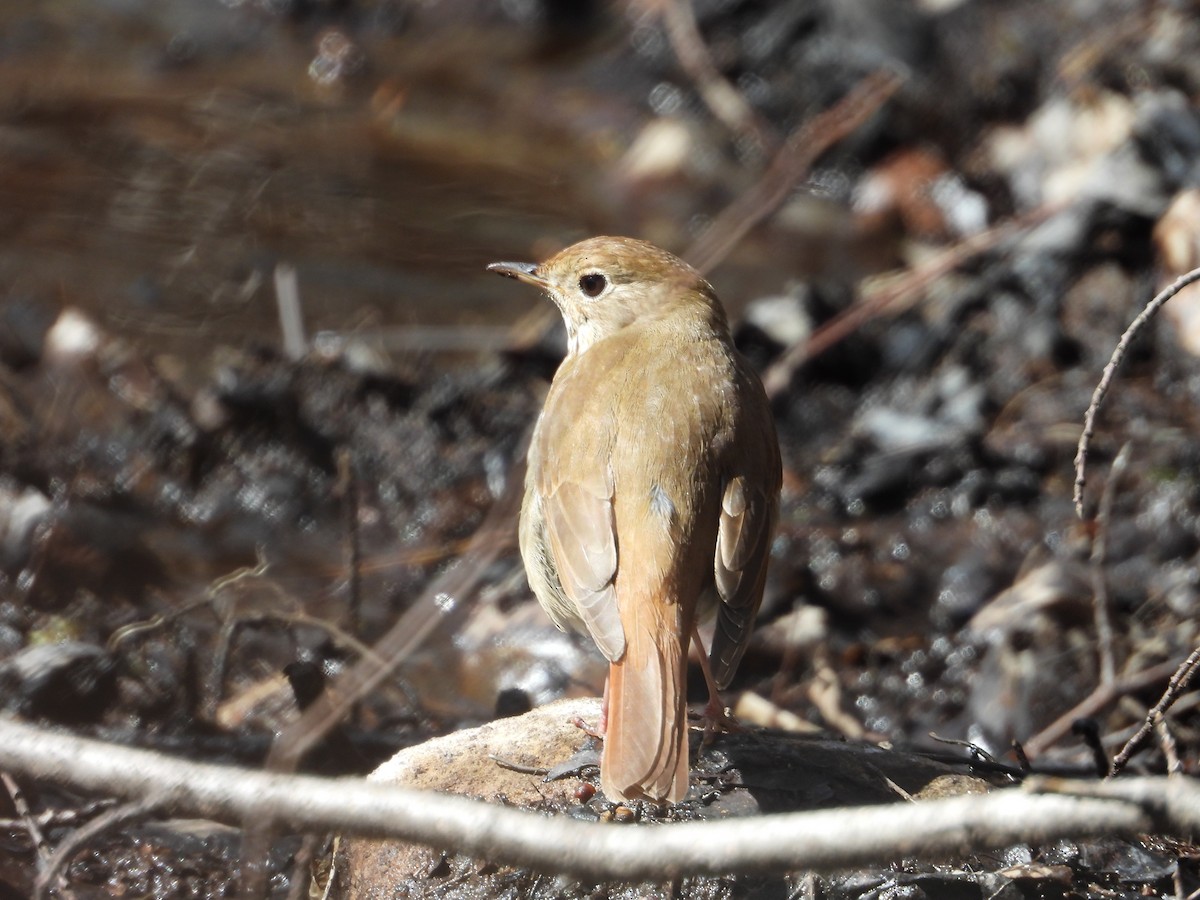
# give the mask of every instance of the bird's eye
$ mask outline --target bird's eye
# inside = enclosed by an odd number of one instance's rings
[[[602,274],[596,273],[589,273],[582,276],[579,281],[579,285],[584,294],[592,298],[596,297],[603,292],[607,285],[607,280]]]

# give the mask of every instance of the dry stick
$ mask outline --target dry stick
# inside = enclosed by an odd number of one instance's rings
[[[1086,465],[1090,442],[1095,430],[1095,419],[1118,369],[1132,342],[1163,305],[1185,287],[1200,280],[1200,267],[1183,275],[1153,298],[1125,330],[1104,370],[1085,414],[1084,426],[1080,437],[1074,462],[1076,475],[1073,496],[1077,516],[1081,519],[1085,518],[1083,506],[1083,495],[1086,479]]]
[[[896,73],[880,71],[864,78],[835,106],[819,114],[795,130],[775,156],[759,181],[718,214],[711,225],[682,256],[703,274],[711,271],[754,226],[769,216],[785,201],[796,182],[803,178],[822,154],[869,119],[900,86],[901,78]]]
[[[690,0],[652,0],[646,5],[658,8],[669,40],[681,67],[692,81],[698,93],[713,115],[736,136],[752,140],[766,153],[773,152],[778,140],[772,129],[754,110],[741,94],[718,70],[700,32]]]
[[[1160,715],[1156,718],[1155,727],[1167,764],[1167,774],[1171,776],[1178,776],[1184,773],[1178,753],[1176,742],[1165,717]]]
[[[43,832],[34,817],[22,790],[14,778],[7,772],[0,772],[0,779],[9,795],[16,813],[25,829],[29,835],[39,856],[44,859],[50,856],[49,844]]]
[[[82,803],[74,807],[61,809],[48,809],[36,815],[35,822],[39,827],[50,828],[67,828],[78,822],[89,820],[115,805],[114,801],[109,798],[102,798],[90,802]],[[0,831],[24,828],[25,821],[18,818],[0,818]]]
[[[916,856],[927,860],[1021,843],[1038,844],[1058,839],[1154,833],[1182,838],[1200,830],[1200,784],[1191,779],[1137,778],[1100,783],[1034,779],[1037,789],[1084,796],[1036,796],[1016,790],[908,804],[768,815],[734,820],[677,823],[654,828],[581,822],[464,798],[374,783],[358,778],[331,779],[269,773],[191,762],[38,728],[0,717],[0,767],[87,791],[135,797],[165,797],[170,813],[237,822],[254,815],[279,821],[295,831],[344,831],[384,839],[413,841],[479,859],[579,877],[621,881],[666,880],[682,876],[843,868]]]
[[[1106,561],[1109,529],[1117,485],[1128,462],[1130,447],[1128,441],[1120,450],[1111,467],[1098,510],[1090,562],[1093,590],[1093,607],[1098,646],[1100,680],[1101,684],[1112,684],[1115,680],[1115,664],[1114,641],[1104,568]]]
[[[112,808],[75,831],[61,843],[38,874],[34,886],[34,900],[50,897],[51,882],[58,881],[61,885],[66,883],[64,870],[74,856],[96,837],[106,831],[133,821],[141,820],[163,806],[165,799],[162,794],[150,794],[138,800]]]
[[[1060,716],[1035,736],[1024,743],[1024,748],[1030,759],[1039,756],[1069,733],[1076,719],[1095,715],[1121,696],[1141,689],[1167,678],[1176,668],[1177,663],[1168,661],[1128,676],[1120,677],[1110,684],[1099,684],[1088,697]],[[1114,759],[1114,774],[1116,763]]]
[[[1146,740],[1153,729],[1156,719],[1164,714],[1188,686],[1200,667],[1200,645],[1175,670],[1163,695],[1155,706],[1149,712],[1143,724],[1113,759],[1112,774],[1117,775]]]
[[[7,772],[0,772],[0,782],[5,786],[21,824],[31,837],[42,867],[54,858],[44,833],[36,821],[22,790],[14,778]],[[73,896],[61,874],[54,873],[57,888],[65,890],[67,896]]]
[[[808,340],[796,343],[767,368],[762,378],[769,397],[774,398],[788,387],[797,369],[806,361],[819,355],[854,332],[889,307],[908,300],[932,282],[980,254],[992,249],[1017,232],[1040,222],[1061,209],[1060,204],[1047,204],[1021,216],[969,237],[939,252],[871,295],[866,296],[831,319],[814,332]]]
[[[220,623],[226,618],[216,607],[222,591],[244,580],[260,578],[270,569],[263,556],[261,546],[256,551],[258,559],[254,567],[241,567],[225,575],[217,577],[206,587],[202,596],[166,614],[157,614],[149,619],[137,621],[123,626],[114,631],[107,642],[107,650],[115,653],[126,641],[157,631],[178,619],[198,609],[209,608]]]
[[[373,647],[363,642],[348,631],[325,619],[302,612],[269,612],[258,615],[247,615],[238,619],[244,624],[279,623],[289,626],[306,626],[324,631],[332,643],[355,653],[360,657],[373,659],[379,663],[383,663],[377,656]]]
[[[310,889],[312,862],[324,842],[322,837],[314,833],[306,835],[299,849],[293,857],[292,871],[290,888],[286,900],[306,900],[310,895]]]
[[[298,286],[297,272],[294,266],[280,263],[274,270],[274,284],[284,352],[288,359],[295,361],[301,359],[307,351],[308,343],[306,338]]]

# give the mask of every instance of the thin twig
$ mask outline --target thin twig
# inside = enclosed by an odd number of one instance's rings
[[[711,271],[754,226],[768,217],[786,200],[795,184],[807,174],[817,159],[831,147],[858,128],[877,112],[901,84],[901,77],[894,72],[878,71],[864,78],[836,105],[812,118],[795,130],[775,156],[758,182],[719,213],[709,227],[683,255],[702,274]]]
[[[1088,697],[1060,716],[1040,732],[1023,744],[1030,759],[1039,756],[1070,732],[1074,722],[1078,719],[1095,715],[1121,696],[1144,688],[1170,676],[1177,666],[1176,662],[1168,661],[1128,676],[1119,678],[1109,685],[1099,684]],[[1115,759],[1113,771],[1117,771]]]
[[[327,840],[323,835],[309,834],[304,837],[301,846],[293,857],[289,891],[286,900],[306,900],[310,895],[310,887],[312,880],[312,863],[320,846]]]
[[[1176,742],[1165,717],[1160,714],[1156,719],[1155,726],[1167,765],[1167,775],[1172,776],[1180,776],[1183,772],[1182,764],[1179,757]]]
[[[50,866],[54,858],[44,833],[39,826],[35,818],[20,786],[8,772],[0,772],[0,779],[9,794],[15,811],[20,818],[22,825],[30,836],[42,867]],[[69,898],[74,896],[61,872],[52,872],[44,876],[46,884],[50,884],[52,879],[56,888]],[[42,883],[43,876],[39,876],[37,883]]]
[[[60,843],[53,854],[40,870],[34,885],[34,899],[40,900],[49,896],[52,882],[65,883],[65,868],[80,850],[102,833],[130,822],[144,818],[163,806],[166,799],[165,795],[158,793],[110,809],[78,829]]]
[[[755,111],[740,93],[719,71],[700,32],[690,0],[652,0],[648,5],[657,8],[662,17],[667,36],[682,68],[693,83],[697,92],[714,116],[737,137],[752,140],[765,153],[773,152],[778,140],[771,127]]]
[[[927,287],[933,281],[952,271],[977,256],[992,249],[1018,232],[1039,223],[1062,208],[1060,204],[1047,204],[1021,216],[1001,223],[989,229],[970,236],[940,251],[906,272],[887,277],[883,287],[863,294],[861,299],[822,325],[806,340],[792,346],[768,367],[763,376],[764,387],[771,398],[788,388],[797,369],[806,361],[818,356],[859,329],[862,325],[880,315],[885,309],[905,302]]]
[[[1114,641],[1104,567],[1107,560],[1107,552],[1112,510],[1118,484],[1129,459],[1130,445],[1127,441],[1113,461],[1102,495],[1097,515],[1091,552],[1090,565],[1092,579],[1094,620],[1096,629],[1100,678],[1101,684],[1113,684],[1116,676]]]
[[[70,808],[44,810],[33,817],[41,828],[62,828],[71,827],[81,821],[89,820],[116,804],[110,798],[102,798]],[[25,824],[23,819],[7,818],[0,818],[0,831],[22,828]]]
[[[216,718],[224,691],[225,674],[228,666],[232,645],[238,631],[244,625],[237,616],[223,617],[204,683],[204,695],[201,706],[202,714],[206,720],[212,720]]]
[[[1200,667],[1200,645],[1175,669],[1160,700],[1148,713],[1141,727],[1126,743],[1119,753],[1113,758],[1112,771],[1113,775],[1119,774],[1134,753],[1138,751],[1153,729],[1156,718],[1162,716],[1188,686]]]
[[[1007,767],[986,750],[973,742],[966,740],[943,737],[934,732],[930,732],[928,736],[935,742],[961,747],[967,750],[974,762],[982,761],[995,766]]]
[[[517,773],[537,776],[541,777],[547,775],[551,769],[545,767],[533,766],[523,764],[511,761],[494,754],[489,754],[488,757],[500,767]]]
[[[284,352],[289,360],[300,360],[307,352],[307,348],[296,268],[289,264],[278,264],[274,271],[274,284]]]
[[[1081,519],[1085,518],[1083,503],[1083,493],[1086,481],[1086,463],[1091,439],[1094,433],[1096,417],[1119,367],[1123,360],[1132,342],[1163,305],[1185,287],[1200,280],[1200,267],[1183,275],[1153,298],[1124,331],[1094,391],[1093,396],[1085,414],[1084,425],[1079,439],[1075,461],[1075,477],[1073,497],[1077,516]]]
[[[34,817],[22,790],[14,778],[7,772],[0,772],[0,779],[8,793],[12,802],[14,809],[33,842],[36,851],[40,858],[46,859],[51,855],[48,843],[43,832]]]

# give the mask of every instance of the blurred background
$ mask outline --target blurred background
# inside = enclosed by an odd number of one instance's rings
[[[1018,739],[1032,757],[1090,766],[1094,747],[1070,731],[1077,705],[1103,684],[1113,700],[1089,709],[1106,752],[1117,750],[1197,637],[1200,535],[1198,301],[1181,293],[1135,345],[1098,424],[1082,524],[1072,509],[1073,455],[1090,394],[1123,329],[1159,287],[1200,262],[1200,22],[1183,2],[928,0],[584,0],[59,0],[0,8],[0,681],[8,709],[116,739],[211,758],[259,763],[271,733],[296,716],[297,670],[321,682],[356,660],[452,564],[519,473],[524,440],[564,346],[553,307],[483,269],[492,260],[538,260],[584,236],[605,233],[646,237],[704,268],[731,313],[739,344],[764,374],[782,432],[785,500],[760,627],[731,696],[765,700],[762,722],[920,744],[932,730],[1003,753]],[[587,641],[556,632],[531,598],[512,544],[484,564],[481,584],[353,718],[354,770],[414,741],[568,694],[598,694],[604,671]],[[1182,703],[1174,726],[1196,765],[1196,703]]]

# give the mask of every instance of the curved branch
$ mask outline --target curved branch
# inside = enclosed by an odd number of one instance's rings
[[[1096,417],[1114,378],[1132,342],[1163,305],[1185,287],[1200,280],[1200,268],[1196,268],[1182,275],[1152,299],[1124,331],[1094,391],[1092,399],[1087,409],[1075,459],[1075,478],[1073,496],[1077,517],[1084,519],[1084,505],[1083,494],[1086,481],[1086,468],[1090,442],[1094,433]]]
[[[1200,831],[1200,785],[1190,779],[1133,779],[1111,783],[1077,785],[1091,796],[1036,796],[1020,791],[887,806],[773,815],[735,820],[646,827],[592,824],[510,809],[462,798],[375,784],[358,779],[333,779],[273,774],[184,761],[37,728],[0,717],[0,768],[85,789],[136,798],[164,797],[171,811],[240,823],[254,809],[298,830],[333,830],[422,843],[476,857],[548,871],[607,880],[636,881],[694,875],[838,868],[917,855],[926,858],[1061,838],[1158,832],[1179,835]],[[1040,789],[1073,790],[1078,783],[1042,783]]]

